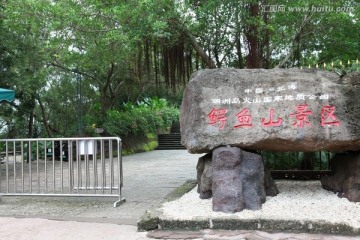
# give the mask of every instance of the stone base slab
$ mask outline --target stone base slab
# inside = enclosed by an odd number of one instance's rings
[[[249,220],[233,219],[218,219],[196,220],[181,220],[163,219],[159,218],[159,229],[164,230],[183,230],[192,231],[206,229],[238,230],[256,230],[276,232],[320,233],[325,234],[332,234],[351,235],[358,236],[360,233],[360,229],[351,227],[347,225],[338,223],[332,223],[309,221],[276,220],[274,219]]]

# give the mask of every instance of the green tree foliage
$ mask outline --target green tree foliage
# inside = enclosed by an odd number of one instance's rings
[[[16,101],[10,106],[2,106],[1,123],[9,137],[58,136],[73,136],[77,134],[77,124],[80,109],[84,117],[83,121],[87,130],[94,122],[98,127],[108,126],[112,134],[125,134],[116,129],[116,120],[123,121],[125,126],[129,121],[125,121],[132,110],[124,109],[123,102],[135,102],[148,97],[158,96],[179,100],[192,72],[198,69],[220,67],[253,68],[293,67],[335,62],[339,68],[340,59],[343,63],[352,60],[347,67],[357,70],[358,64],[354,62],[359,58],[360,11],[359,2],[354,0],[337,1],[317,0],[312,1],[306,0],[291,1],[285,0],[204,0],[126,0],[90,0],[86,1],[64,0],[12,0],[0,2],[0,87],[8,87],[16,90]],[[153,128],[139,117],[147,114],[146,110],[131,117],[139,116],[137,125]],[[77,87],[79,77],[82,84],[82,104],[80,104]]]
[[[46,83],[47,70],[45,66],[46,62],[44,51],[42,38],[43,34],[37,21],[33,22],[31,17],[27,18],[26,14],[22,15],[23,12],[4,1],[1,5],[0,21],[1,31],[1,41],[2,49],[0,57],[1,73],[1,85],[15,90],[17,101],[12,106],[12,110],[8,109],[6,119],[10,137],[20,136],[23,137],[32,137],[34,134],[34,122],[36,102],[38,95],[37,91],[43,87]],[[15,6],[20,3],[14,2]]]
[[[211,0],[205,1],[187,0],[187,8],[185,12],[194,16],[189,22],[191,28],[196,34],[207,49],[208,53],[215,59],[217,67],[225,67],[230,66],[241,68],[245,66],[249,68],[262,68],[287,67],[305,65],[310,61],[327,62],[339,59],[346,60],[359,58],[359,41],[354,40],[359,37],[360,32],[359,11],[359,2],[351,0],[341,1],[316,0],[312,1],[263,0],[259,1],[253,0],[236,1],[230,0],[221,1]]]
[[[312,152],[275,152],[261,151],[260,153],[267,168],[271,170],[329,170],[329,163],[330,159],[334,156],[334,154],[326,151]]]
[[[155,133],[165,131],[170,127],[173,122],[177,122],[179,118],[179,109],[169,106],[167,101],[165,99],[151,98],[146,98],[142,101],[135,103],[129,102],[124,104],[121,110],[111,110],[107,112],[107,119],[104,126],[109,134],[126,137],[127,135],[144,136],[149,133]]]
[[[286,7],[284,12],[276,12],[271,20],[272,28],[276,31],[271,34],[274,44],[274,53],[280,58],[274,58],[278,66],[297,67],[317,63],[327,63],[339,60],[346,61],[350,59],[354,60],[359,58],[359,42],[351,40],[360,37],[359,7],[360,5],[357,1],[334,1],[319,0],[315,1],[296,1],[277,3]]]

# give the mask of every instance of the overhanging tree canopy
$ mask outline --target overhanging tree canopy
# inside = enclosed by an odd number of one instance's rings
[[[299,67],[320,65],[339,71],[348,68],[352,70],[359,69],[360,47],[360,2],[353,0],[335,1],[315,0],[279,1],[259,0],[181,0],[137,0],[117,1],[89,0],[85,1],[14,0],[0,2],[0,72],[1,86],[16,89],[17,104],[0,112],[8,119],[6,123],[16,136],[33,136],[36,127],[44,134],[51,135],[68,136],[76,134],[77,111],[81,109],[85,124],[101,126],[107,120],[109,111],[122,109],[125,101],[135,102],[154,96],[174,99],[179,105],[183,89],[190,78],[191,73],[202,68],[226,67],[249,68]],[[335,12],[323,10],[322,6],[333,8]]]

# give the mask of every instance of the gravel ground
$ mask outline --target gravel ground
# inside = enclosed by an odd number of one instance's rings
[[[284,220],[315,221],[327,223],[342,223],[355,228],[360,228],[360,202],[356,203],[351,202],[344,198],[339,198],[333,193],[322,189],[321,185],[319,181],[276,181],[280,193],[275,197],[267,197],[266,203],[264,203],[261,210],[254,211],[248,210],[232,214],[212,211],[212,199],[201,200],[195,188],[177,200],[164,203],[161,209],[163,213],[162,218],[165,219],[191,220],[224,219],[228,218],[235,219],[265,219]]]

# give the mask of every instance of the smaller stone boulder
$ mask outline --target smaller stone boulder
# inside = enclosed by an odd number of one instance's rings
[[[332,176],[326,176],[321,178],[321,183],[323,188],[338,194],[339,197],[344,197],[353,202],[360,202],[360,153],[359,151],[353,152],[337,154],[330,160],[331,169],[336,173]]]
[[[208,199],[212,197],[212,155],[213,154],[209,153],[199,158],[198,163],[196,168],[197,170],[197,179],[198,187],[197,191],[200,195],[201,200],[202,199]]]
[[[256,210],[260,209],[262,204],[266,199],[266,195],[264,187],[264,168],[261,156],[257,154],[241,150],[240,148],[228,146],[222,146],[213,150],[212,165],[213,174],[212,181],[212,192],[213,196],[212,201],[214,211],[220,211],[230,213],[241,211],[245,209]]]
[[[265,175],[264,176],[264,184],[266,195],[267,196],[275,196],[279,194],[279,191],[275,182],[271,176],[271,174],[270,170],[265,167],[264,170]]]
[[[198,183],[197,192],[199,193],[199,197],[202,199],[208,199],[212,197],[212,177],[213,173],[212,164],[212,153],[209,153],[199,158],[198,163],[196,168],[197,170],[197,185]],[[264,184],[266,195],[267,196],[276,196],[279,192],[279,191],[276,184],[271,175],[271,171],[264,167]]]

